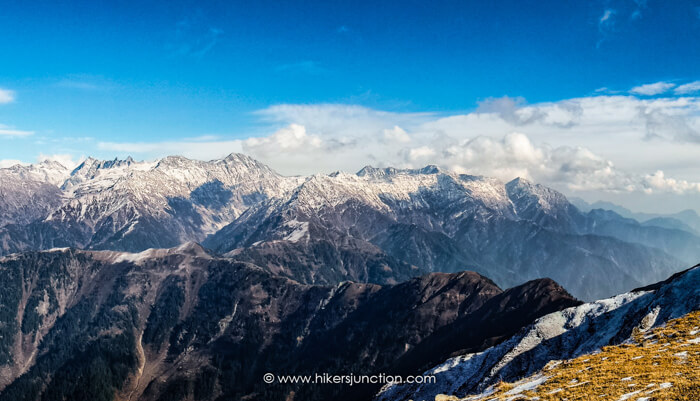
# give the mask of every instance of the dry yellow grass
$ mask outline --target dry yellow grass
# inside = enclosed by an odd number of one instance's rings
[[[598,353],[581,356],[572,360],[551,362],[537,374],[514,383],[500,383],[493,394],[482,398],[468,397],[463,400],[558,400],[638,400],[642,401],[667,400],[700,401],[700,311],[696,311],[671,321],[664,326],[645,332],[635,332],[630,343],[605,347]],[[516,386],[531,382],[539,377],[545,381],[532,389],[521,391]],[[454,397],[437,396],[436,401],[458,400]]]

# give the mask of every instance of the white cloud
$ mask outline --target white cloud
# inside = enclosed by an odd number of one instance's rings
[[[17,165],[25,165],[27,164],[19,160],[11,159],[3,159],[1,160],[0,161],[0,168],[8,168]]]
[[[294,123],[304,126],[309,131],[321,137],[330,136],[337,138],[357,136],[359,132],[366,135],[382,135],[384,129],[399,126],[404,129],[409,130],[424,122],[435,119],[436,115],[432,113],[395,113],[378,110],[356,105],[334,104],[279,104],[256,112],[257,115],[267,122],[279,124],[283,126]],[[388,121],[393,121],[392,125],[386,126]]]
[[[226,141],[213,137],[158,143],[100,143],[100,149],[157,157],[169,154],[178,154],[201,159],[212,159],[237,151],[249,154],[284,174],[308,174],[338,170],[355,171],[367,164],[382,167],[414,168],[433,163],[462,173],[486,175],[508,180],[520,176],[570,192],[593,191],[597,193],[630,194],[629,199],[639,198],[639,194],[691,194],[700,192],[695,184],[700,163],[696,155],[700,148],[700,98],[693,97],[641,99],[633,96],[593,96],[562,101],[529,105],[522,99],[505,98],[486,100],[472,113],[445,116],[426,113],[393,113],[350,105],[277,105],[256,113],[272,127],[271,134],[245,139]],[[660,180],[657,169],[666,173]]]
[[[155,158],[170,155],[179,155],[196,159],[207,160],[225,157],[227,155],[234,152],[242,152],[241,144],[241,140],[217,141],[187,140],[181,141],[151,142],[99,142],[97,146],[99,150],[115,152],[125,155],[142,155]]]
[[[519,126],[531,124],[537,122],[543,122],[549,125],[565,127],[575,124],[579,118],[582,112],[581,106],[574,102],[568,101],[564,101],[556,103],[543,104],[538,106],[528,106],[523,98],[511,98],[506,96],[501,98],[489,99],[480,103],[476,113],[496,114],[505,121],[515,126]]]
[[[170,42],[165,47],[171,51],[173,55],[182,56],[193,56],[200,59],[215,47],[224,31],[216,27],[208,25],[202,15],[197,13],[194,13],[186,18],[177,22],[174,36]]]
[[[490,114],[491,113],[496,114],[502,119],[514,125],[526,125],[541,119],[544,116],[538,109],[530,107],[524,107],[525,103],[524,98],[511,98],[506,96],[501,98],[492,98],[480,103],[477,112]]]
[[[322,141],[318,136],[312,135],[308,135],[305,127],[297,124],[290,124],[289,126],[281,129],[268,137],[252,138],[247,139],[242,142],[243,151],[248,153],[266,156],[267,155],[272,156],[286,152],[303,153],[311,153],[321,149]]]
[[[697,118],[689,118],[687,115],[679,114],[673,109],[648,107],[639,110],[645,122],[647,138],[658,138],[683,142],[700,143],[700,125]]]
[[[671,192],[679,194],[683,194],[689,192],[700,192],[700,183],[694,182],[689,182],[685,180],[679,180],[666,177],[663,171],[659,170],[654,173],[644,177],[645,192],[650,193],[656,190],[667,192]]]
[[[11,137],[24,137],[33,135],[35,133],[32,131],[19,130],[0,124],[0,137],[4,136]]]
[[[404,162],[410,164],[416,161],[423,162],[430,161],[461,173],[484,175],[499,178],[505,181],[520,177],[551,184],[555,183],[573,190],[586,189],[617,191],[625,191],[636,190],[633,180],[624,173],[615,169],[612,163],[594,154],[588,149],[563,146],[555,148],[547,145],[536,146],[525,134],[514,132],[499,138],[480,136],[449,145],[438,150],[424,146],[408,150],[405,154]],[[413,163],[414,168],[420,166]]]
[[[14,102],[15,98],[15,92],[10,90],[0,88],[0,104],[5,104]]]
[[[611,24],[612,23],[612,19],[615,13],[615,10],[611,9],[605,9],[603,13],[599,19],[599,25]]]
[[[412,163],[416,162],[420,162],[422,164],[426,164],[430,163],[432,158],[436,155],[436,151],[432,148],[428,146],[420,146],[422,147],[413,148],[408,150],[407,161]]]
[[[642,18],[642,10],[646,9],[648,5],[648,1],[646,0],[634,0],[636,7],[632,13],[630,17],[632,20],[636,20]]]
[[[410,137],[405,130],[400,127],[396,125],[392,128],[383,130],[383,136],[385,141],[389,143],[396,143],[400,144],[409,142],[411,141]]]
[[[675,88],[674,93],[678,95],[685,95],[700,92],[700,81],[695,81],[693,82],[687,83],[679,86]]]
[[[67,154],[52,154],[50,155],[40,154],[38,158],[38,162],[50,161],[57,162],[66,167],[72,169],[78,166],[86,157],[82,157],[75,161],[73,155]]]
[[[655,83],[647,84],[635,87],[630,89],[630,93],[639,95],[648,96],[652,96],[661,94],[666,92],[675,87],[675,84],[666,82],[657,82]]]
[[[615,27],[615,18],[616,11],[612,9],[605,9],[602,14],[598,21],[598,25],[599,39],[597,42],[596,46],[598,49],[601,45],[608,37],[613,31]]]
[[[650,187],[646,180],[650,159],[659,167],[668,162],[696,165],[695,148],[681,145],[695,142],[694,128],[700,121],[700,100],[695,98],[640,99],[630,96],[596,96],[551,103],[528,105],[520,98],[490,99],[482,103],[476,112],[445,117],[420,114],[410,116],[377,111],[356,106],[330,105],[316,106],[282,105],[264,110],[265,117],[272,121],[303,125],[310,122],[322,143],[318,149],[323,151],[326,162],[316,164],[317,170],[354,169],[366,164],[403,167],[419,167],[425,164],[436,164],[463,172],[493,176],[506,180],[521,176],[574,191],[650,192],[677,191],[661,186]],[[343,137],[347,145],[337,149],[327,147],[326,141]],[[283,155],[279,154],[273,159],[262,159],[281,170]],[[692,192],[694,187],[690,185],[683,191]],[[670,149],[675,155],[669,158]]]

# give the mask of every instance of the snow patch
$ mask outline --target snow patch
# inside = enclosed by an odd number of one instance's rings
[[[636,391],[624,394],[618,399],[618,401],[622,401],[627,400],[634,396],[635,395],[640,393],[641,391],[642,390],[638,390]]]
[[[519,394],[525,391],[530,391],[536,389],[540,385],[544,383],[548,378],[544,376],[537,376],[527,380],[521,382],[512,389],[507,392],[506,391],[506,395],[512,395]]]
[[[285,223],[284,227],[288,228],[291,232],[284,237],[284,241],[285,240],[293,242],[297,242],[304,238],[308,236],[309,230],[309,222],[302,222],[295,219],[289,221]]]

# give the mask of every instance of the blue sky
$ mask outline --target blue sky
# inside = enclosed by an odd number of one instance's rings
[[[0,13],[0,133],[0,159],[32,162],[42,155],[121,157],[154,158],[167,151],[186,153],[192,142],[212,144],[193,157],[221,156],[205,149],[252,151],[236,142],[252,138],[269,138],[292,125],[305,127],[304,134],[347,145],[361,133],[370,136],[398,127],[410,136],[423,134],[430,121],[480,113],[525,113],[530,106],[565,103],[573,99],[625,98],[632,106],[658,110],[656,99],[686,99],[693,104],[683,109],[686,121],[663,120],[678,115],[677,104],[666,103],[657,122],[643,122],[635,147],[648,149],[697,146],[694,82],[700,81],[700,1],[596,0],[588,1],[411,1],[183,2],[67,1],[3,2]],[[535,147],[583,147],[625,169],[625,174],[643,177],[661,170],[691,184],[699,180],[688,166],[674,165],[667,156],[646,166],[589,138],[584,131],[555,133],[513,119],[503,129],[464,126],[462,137],[448,130],[430,132],[431,139],[404,152],[420,149],[442,132],[463,143],[489,131],[495,139],[523,130]],[[275,167],[290,174],[335,169],[312,158],[308,165],[278,163]],[[350,168],[373,159],[349,152],[337,168]],[[380,153],[372,156],[379,163],[395,160]],[[667,136],[650,133],[652,129],[670,131]],[[355,133],[344,132],[342,125],[353,126]],[[406,156],[393,164],[410,164]],[[435,161],[444,159],[440,151],[435,151]],[[659,147],[656,137],[667,138]]]

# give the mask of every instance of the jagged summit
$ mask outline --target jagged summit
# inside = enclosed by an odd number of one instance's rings
[[[88,169],[101,168],[107,168],[120,167],[126,165],[130,165],[136,162],[130,155],[125,159],[120,159],[115,157],[113,160],[100,160],[92,157],[88,157],[73,170],[72,174]]]
[[[26,165],[22,164],[16,164],[4,169],[0,169],[0,176],[3,180],[8,182],[16,180],[22,180],[26,182],[47,183],[53,185],[60,185],[66,179],[70,172],[68,168],[59,162],[47,159],[38,163]]]
[[[437,174],[443,171],[438,166],[434,165],[428,165],[422,168],[416,169],[398,169],[393,167],[377,168],[369,165],[364,167],[356,173],[356,175],[362,177],[381,178],[393,176],[400,174],[407,174],[411,175],[422,174]]]
[[[173,249],[173,253],[182,253],[197,256],[210,256],[209,252],[200,244],[197,242],[189,241]]]
[[[112,160],[101,160],[91,157],[89,157],[72,170],[71,176],[76,176],[80,175],[85,176],[96,173],[96,170],[117,168],[130,166],[136,163],[133,158],[130,156],[125,159],[116,158]]]
[[[218,159],[219,160],[226,162],[241,162],[246,163],[263,164],[248,155],[234,152],[221,159]],[[217,159],[216,158],[215,160],[211,160],[213,161],[217,161]]]
[[[519,177],[505,184],[506,190],[519,216],[539,222],[541,225],[552,228],[557,227],[566,227],[566,229],[575,231],[578,224],[578,213],[563,194],[557,191],[542,185],[534,183],[521,177]]]
[[[50,168],[62,170],[67,169],[67,167],[62,163],[58,161],[49,159],[44,159],[37,164],[40,166],[45,166],[46,168]]]

